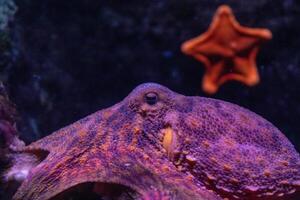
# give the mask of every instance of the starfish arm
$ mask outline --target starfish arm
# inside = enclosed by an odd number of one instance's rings
[[[207,57],[212,56],[216,56],[231,57],[233,56],[235,52],[231,49],[221,45],[212,40],[208,37],[206,41],[205,42],[201,39],[204,37],[200,36],[195,38],[194,38],[187,41],[183,43],[182,48],[181,46],[182,52],[183,52],[188,55],[191,55],[195,57],[197,55],[202,55]]]
[[[245,85],[252,86],[256,85],[259,81],[259,76],[256,65],[255,60],[258,50],[258,48],[256,48],[250,53],[249,58],[237,57],[234,58],[234,69],[233,67],[234,72],[225,74],[219,79],[218,84],[221,85],[228,81],[234,80],[237,81],[244,83]]]
[[[221,85],[229,81],[233,81],[233,80],[242,82],[243,83],[244,83],[248,80],[245,78],[246,77],[240,74],[230,73],[228,74],[227,74],[220,78],[220,80],[218,82],[219,85]]]
[[[210,64],[211,66],[211,61],[205,56],[200,54],[196,54],[195,56],[194,54],[195,59],[203,63],[204,65],[204,67],[209,68]]]
[[[226,5],[223,5],[218,8],[218,9],[213,21],[213,27],[215,27],[219,24],[222,19],[222,17],[227,19],[233,28],[238,32],[243,35],[247,36],[258,37],[261,39],[266,40],[270,40],[272,37],[272,33],[268,29],[262,28],[253,28],[241,26],[234,16],[232,11],[230,7]]]
[[[181,47],[182,52],[189,54],[193,52],[194,47],[198,45],[203,45],[201,44],[205,43],[212,38],[213,34],[213,32],[215,32],[216,27],[218,24],[219,23],[215,16],[214,19],[212,23],[210,25],[208,30],[204,33],[197,37],[196,37],[184,42]]]
[[[228,9],[232,10],[227,6],[220,6],[222,7],[218,9],[217,13],[213,18],[212,22],[209,27],[207,31],[199,36],[191,39],[183,43],[181,47],[182,52],[186,53],[187,54],[202,53],[207,55],[212,54],[221,54],[221,55],[225,54],[225,57],[229,57],[234,53],[229,49],[220,45],[217,45],[214,40],[214,36],[217,31],[218,31],[218,27],[222,24],[220,21],[221,17],[224,16],[223,12]],[[225,14],[226,16],[225,17],[231,13],[227,13]]]
[[[235,69],[233,70],[237,71],[237,73],[242,75],[243,79],[242,77],[243,80],[239,80],[243,83],[249,86],[253,86],[256,85],[259,81],[260,80],[259,75],[257,68],[256,62],[255,62],[257,54],[260,48],[256,47],[249,53],[249,58],[237,57],[234,59]]]
[[[218,89],[220,85],[219,80],[223,73],[224,67],[224,61],[220,61],[211,67],[207,68],[202,81],[202,86],[203,90],[207,92],[207,93],[214,94]]]
[[[186,41],[181,45],[181,51],[188,55],[192,54],[194,52],[194,48],[196,45],[200,45],[206,40],[207,36],[207,35],[204,34],[199,36]]]
[[[272,34],[270,30],[262,28],[253,28],[241,26],[237,23],[238,24],[234,24],[234,26],[239,33],[243,35],[252,37],[256,37],[262,40],[268,40],[272,39]]]

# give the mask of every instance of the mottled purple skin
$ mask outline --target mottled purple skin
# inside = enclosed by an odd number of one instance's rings
[[[86,182],[106,182],[122,184],[131,188],[137,192],[140,199],[209,199],[216,200],[221,198],[207,190],[212,190],[220,196],[232,199],[280,199],[299,189],[300,181],[300,158],[293,146],[282,133],[269,122],[257,115],[243,108],[232,104],[217,100],[199,97],[188,97],[175,93],[160,85],[151,83],[138,86],[121,102],[109,108],[99,111],[36,142],[26,147],[23,151],[36,154],[42,150],[50,154],[38,165],[34,167],[13,198],[17,200],[46,200],[76,185]],[[145,99],[145,95],[151,92],[157,94],[158,100],[154,105],[149,105]],[[172,144],[164,147],[166,127],[171,130]]]
[[[6,90],[1,81],[0,84],[0,150],[3,148],[7,148],[14,143],[14,141],[17,135],[16,124],[15,126],[17,119],[17,113],[15,107],[15,106],[10,100],[8,97]],[[1,161],[1,157],[4,155],[0,155],[0,159]]]

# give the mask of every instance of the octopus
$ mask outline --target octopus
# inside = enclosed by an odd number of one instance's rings
[[[283,199],[299,194],[300,182],[300,156],[288,139],[272,124],[258,115],[246,109],[230,103],[215,99],[193,96],[186,96],[176,93],[161,85],[154,83],[145,83],[134,89],[125,99],[111,107],[98,111],[27,146],[18,147],[14,151],[18,158],[23,158],[24,162],[17,161],[7,173],[11,173],[11,170],[27,166],[23,181],[14,196],[13,200],[48,200],[60,199],[71,190],[83,184],[92,184],[94,192],[106,196],[111,190],[110,184],[127,189],[126,195],[120,194],[117,199],[165,200],[174,199],[184,200],[195,199],[202,200],[241,199],[247,200],[260,199]],[[27,155],[31,159],[24,159]]]

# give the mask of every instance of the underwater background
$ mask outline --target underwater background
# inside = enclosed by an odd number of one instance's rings
[[[237,19],[242,26],[269,28],[273,34],[273,39],[263,45],[257,59],[257,63],[261,81],[257,86],[250,88],[238,82],[225,83],[216,94],[209,97],[225,100],[247,108],[270,121],[284,133],[299,151],[300,147],[300,30],[299,26],[300,14],[300,2],[295,0],[226,1],[210,0],[195,0],[177,1],[173,0],[125,1],[74,0],[70,1],[50,0],[37,1],[29,0],[0,0],[0,25],[1,31],[0,54],[1,80],[6,86],[11,99],[16,105],[19,115],[18,127],[21,138],[28,143],[34,141],[91,113],[119,102],[138,84],[146,82],[156,82],[164,85],[177,92],[185,95],[208,96],[201,89],[201,83],[204,70],[203,64],[183,54],[179,48],[183,42],[206,31],[213,15],[219,5],[226,4],[231,7]]]

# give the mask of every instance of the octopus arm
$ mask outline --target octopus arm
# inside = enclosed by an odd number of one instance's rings
[[[15,200],[44,200],[53,199],[54,197],[75,186],[84,183],[109,183],[120,184],[130,188],[136,192],[138,199],[191,199],[220,200],[220,198],[213,193],[200,189],[191,182],[186,181],[185,177],[177,172],[172,170],[167,173],[162,173],[161,169],[146,167],[141,161],[135,162],[131,155],[126,155],[118,156],[118,159],[114,158],[107,159],[107,155],[102,153],[98,153],[94,156],[89,158],[91,149],[87,149],[74,154],[67,154],[55,157],[49,156],[32,170],[27,178],[22,184],[13,198]]]

